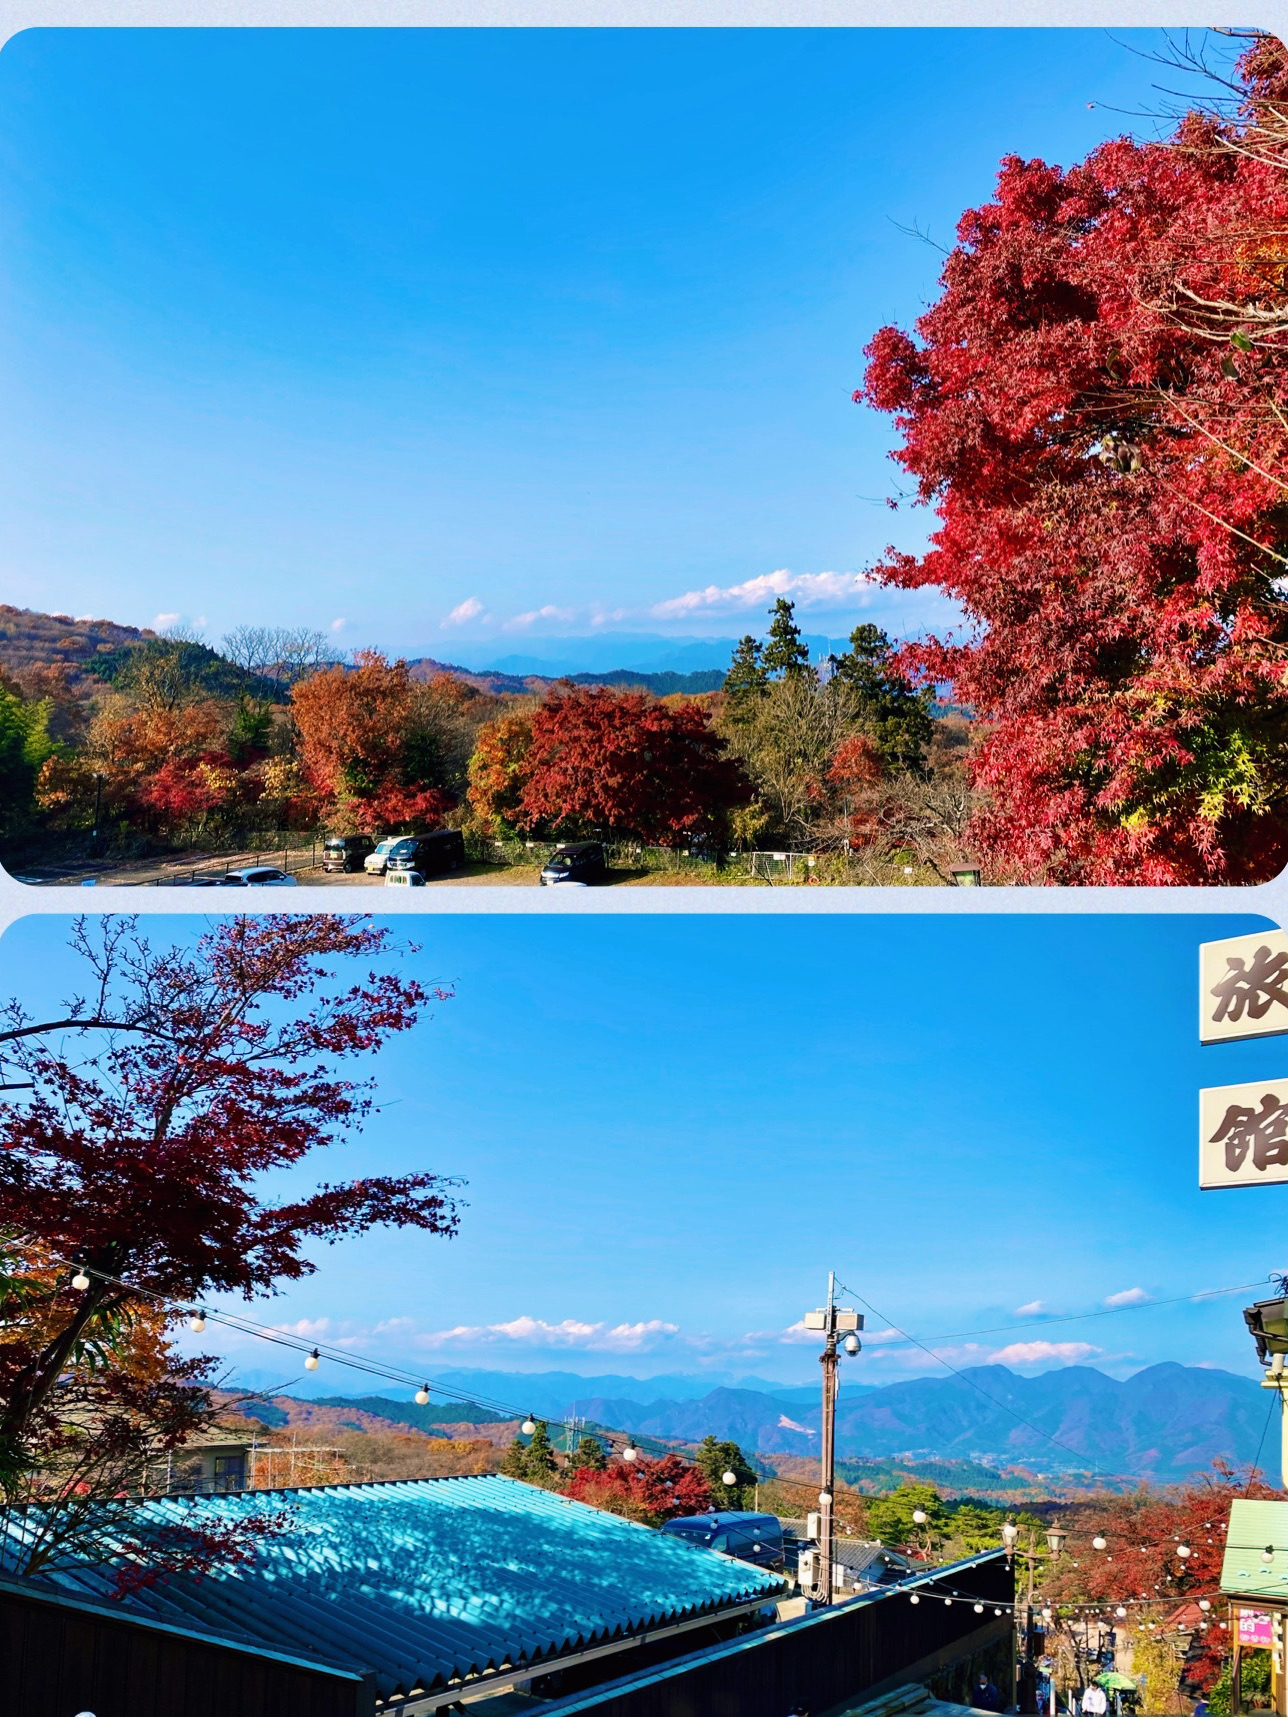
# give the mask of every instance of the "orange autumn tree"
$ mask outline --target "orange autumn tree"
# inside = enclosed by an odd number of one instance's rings
[[[357,651],[351,669],[338,665],[311,676],[292,688],[291,699],[305,773],[327,806],[328,820],[336,827],[348,824],[368,834],[409,827],[438,827],[452,800],[446,788],[441,697],[414,679],[405,660],[390,663],[377,650]]]

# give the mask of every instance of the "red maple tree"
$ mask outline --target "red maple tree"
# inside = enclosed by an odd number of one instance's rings
[[[1128,1495],[1108,1495],[1075,1505],[1062,1555],[1046,1563],[1040,1583],[1043,1603],[1100,1606],[1121,1626],[1147,1629],[1152,1619],[1157,1627],[1183,1604],[1205,1598],[1213,1604],[1210,1612],[1197,1611],[1185,1680],[1197,1687],[1207,1687],[1218,1672],[1228,1643],[1220,1631],[1220,1577],[1231,1503],[1236,1497],[1277,1498],[1258,1472],[1238,1471],[1219,1459],[1208,1473],[1190,1483],[1158,1491],[1144,1488]],[[1119,1605],[1127,1614],[1116,1617]]]
[[[651,1524],[706,1511],[712,1507],[711,1490],[701,1470],[673,1453],[657,1459],[642,1457],[633,1462],[614,1460],[601,1469],[585,1466],[576,1468],[562,1490],[574,1499]]]
[[[726,755],[724,741],[714,732],[705,710],[695,703],[666,704],[642,692],[556,687],[532,715],[523,766],[525,777],[514,820],[529,831],[542,826],[554,833],[595,833],[625,836],[669,846],[698,835],[719,835],[728,812],[751,798],[751,789],[738,763]]]
[[[1288,563],[1288,290],[1281,237],[1288,228],[1288,147],[1242,145],[1288,115],[1288,55],[1274,38],[1259,37],[1241,60],[1240,111],[1227,117],[1193,111],[1166,142],[1110,141],[1067,172],[1038,160],[1004,159],[994,201],[962,216],[937,303],[916,323],[917,339],[887,327],[872,340],[860,400],[894,416],[902,440],[896,456],[940,521],[925,555],[888,553],[879,575],[901,587],[939,586],[964,607],[967,633],[905,650],[903,663],[974,708],[987,733],[972,759],[976,782],[991,799],[972,834],[1000,877],[1061,882],[1179,883],[1265,879],[1288,859],[1288,613],[1282,582]]]
[[[13,1001],[0,1025],[10,1098],[0,1102],[0,1231],[20,1263],[0,1271],[0,1297],[23,1309],[25,1333],[0,1342],[0,1487],[46,1464],[68,1424],[64,1383],[88,1355],[115,1353],[141,1303],[132,1282],[169,1302],[195,1302],[214,1294],[262,1295],[313,1270],[304,1248],[392,1224],[450,1237],[459,1224],[451,1180],[427,1171],[334,1183],[282,1200],[264,1194],[263,1176],[296,1164],[360,1126],[372,1108],[371,1081],[344,1077],[341,1063],[367,1058],[420,1019],[430,995],[419,982],[378,967],[396,953],[388,933],[357,917],[273,915],[220,922],[190,946],[154,946],[132,918],[75,924],[71,945],[85,965],[89,992],[56,1020],[33,1020]],[[201,1378],[174,1357],[147,1381],[164,1438],[204,1411]],[[86,1267],[91,1284],[82,1292],[71,1281],[71,1259]],[[131,1368],[113,1365],[110,1388],[125,1388]],[[32,1257],[58,1266],[46,1281],[29,1265]]]

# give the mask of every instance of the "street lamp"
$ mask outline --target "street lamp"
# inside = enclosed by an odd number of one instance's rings
[[[1062,1554],[1067,1536],[1067,1532],[1056,1521],[1047,1531],[1046,1536],[1049,1549],[1052,1557],[1058,1557]]]
[[[975,864],[963,864],[950,867],[950,874],[956,887],[981,886],[981,868]]]

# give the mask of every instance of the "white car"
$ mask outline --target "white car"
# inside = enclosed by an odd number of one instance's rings
[[[386,873],[390,853],[401,837],[387,837],[379,842],[374,849],[364,860],[364,869],[367,874],[379,876]]]
[[[404,887],[422,887],[426,886],[424,878],[417,871],[403,870],[386,870],[384,880],[385,886]]]
[[[222,886],[298,886],[298,878],[276,867],[252,866],[229,872],[223,880]]]

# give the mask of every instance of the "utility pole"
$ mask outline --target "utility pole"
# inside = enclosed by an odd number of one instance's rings
[[[824,1348],[819,1360],[823,1369],[818,1551],[817,1570],[812,1596],[818,1604],[831,1604],[833,1589],[834,1539],[833,1508],[835,1451],[835,1406],[839,1384],[837,1335],[845,1335],[845,1351],[854,1356],[861,1347],[857,1332],[865,1326],[862,1315],[852,1310],[839,1308],[835,1305],[835,1272],[829,1272],[827,1306],[805,1314],[805,1329],[820,1331],[824,1336]]]

